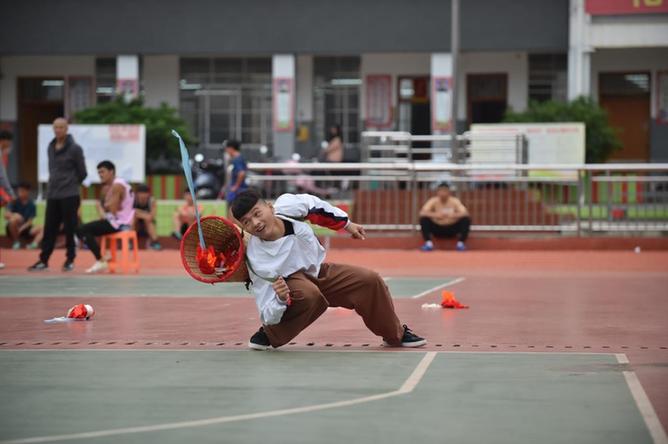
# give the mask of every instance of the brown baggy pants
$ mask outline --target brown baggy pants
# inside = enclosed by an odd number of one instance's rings
[[[396,315],[389,291],[383,279],[375,272],[364,268],[347,265],[322,263],[319,276],[315,278],[303,272],[297,272],[285,279],[290,291],[292,302],[283,315],[280,323],[273,325],[265,325],[264,329],[273,347],[279,347],[289,342],[327,310],[328,306],[353,309],[359,314],[370,331],[379,336],[392,345],[400,345],[404,330]]]

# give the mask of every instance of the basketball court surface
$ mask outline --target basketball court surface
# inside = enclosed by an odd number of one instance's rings
[[[246,349],[247,340],[260,327],[254,301],[242,284],[205,285],[185,275],[175,251],[141,252],[142,270],[138,275],[86,275],[82,272],[93,259],[80,252],[74,273],[60,273],[61,251],[53,255],[50,271],[32,275],[23,270],[34,260],[34,252],[2,252],[7,265],[0,280],[0,443],[75,442],[109,443],[256,442],[337,443],[342,442],[499,443],[665,443],[668,412],[668,293],[667,254],[620,252],[433,252],[331,250],[327,260],[367,266],[380,272],[393,294],[399,318],[430,342],[421,350],[384,348],[352,311],[332,308],[286,347],[264,353]],[[62,315],[76,303],[91,303],[97,311],[92,321],[46,324],[43,320]],[[434,307],[446,288],[471,309],[454,311]]]

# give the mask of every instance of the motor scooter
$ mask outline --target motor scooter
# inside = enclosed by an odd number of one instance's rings
[[[194,178],[193,177],[196,193],[198,199],[216,199],[221,191],[224,187],[226,174],[225,169],[225,163],[223,158],[206,159],[202,153],[197,153],[191,161],[191,165]]]

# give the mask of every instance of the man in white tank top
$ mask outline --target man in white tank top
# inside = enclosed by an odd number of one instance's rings
[[[94,273],[106,270],[109,266],[100,253],[100,248],[95,237],[131,229],[134,217],[134,198],[132,190],[126,181],[115,176],[115,166],[111,161],[105,160],[96,165],[103,189],[108,188],[103,200],[104,218],[82,225],[77,230],[77,236],[84,241],[96,258],[96,262],[85,272]]]

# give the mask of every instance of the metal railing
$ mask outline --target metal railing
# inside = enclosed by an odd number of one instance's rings
[[[361,160],[365,162],[433,162],[468,163],[477,164],[482,163],[523,164],[527,162],[527,156],[528,142],[525,134],[518,131],[500,131],[496,132],[482,131],[468,131],[456,137],[457,143],[453,150],[452,135],[414,135],[408,132],[388,131],[366,131],[361,133],[362,141],[362,147]]]
[[[474,231],[571,233],[575,234],[668,232],[668,164],[635,164],[547,165],[510,164],[464,165],[409,162],[367,163],[249,163],[249,179],[253,185],[263,190],[267,198],[274,198],[285,192],[308,192],[347,206],[352,218],[372,230],[419,230],[419,209],[434,192],[434,186],[441,181],[449,181],[454,195],[460,198],[472,216]]]

